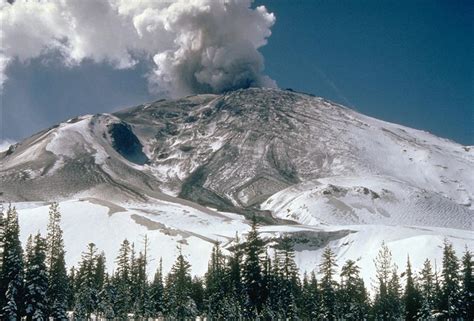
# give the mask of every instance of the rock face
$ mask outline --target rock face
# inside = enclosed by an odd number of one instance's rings
[[[389,217],[388,223],[432,225],[468,229],[473,214],[474,182],[474,150],[424,132],[377,120],[323,99],[300,93],[271,89],[245,89],[218,95],[199,95],[176,100],[163,100],[110,114],[89,115],[70,120],[32,136],[0,155],[0,187],[4,199],[10,201],[30,201],[92,196],[98,198],[126,201],[140,201],[176,197],[229,212],[269,214],[307,224],[341,223],[345,224],[379,222],[379,218]],[[304,201],[296,196],[304,193]],[[437,219],[426,219],[427,214]]]

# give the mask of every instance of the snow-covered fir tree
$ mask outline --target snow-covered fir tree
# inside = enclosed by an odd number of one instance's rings
[[[424,262],[423,267],[419,275],[419,288],[421,300],[420,301],[420,308],[417,314],[417,319],[426,320],[432,320],[437,312],[437,300],[438,296],[436,292],[437,290],[435,283],[435,277],[430,260],[426,259]]]
[[[131,278],[131,269],[130,265],[131,253],[131,247],[129,242],[126,238],[120,246],[119,253],[116,259],[116,264],[117,268],[114,276],[112,282],[116,292],[115,313],[118,318],[126,318],[129,311],[131,311],[131,292],[130,288]]]
[[[47,234],[46,241],[47,253],[46,261],[48,276],[48,287],[47,294],[49,310],[47,314],[56,320],[67,320],[67,315],[66,313],[68,304],[67,300],[69,295],[69,285],[65,261],[65,254],[63,236],[63,232],[60,225],[61,219],[58,203],[54,202],[50,205],[49,212],[49,220],[47,228]]]
[[[25,276],[25,281],[24,300],[26,319],[29,320],[46,320],[48,315],[48,303],[46,295],[48,287],[48,279],[46,263],[46,241],[38,232],[34,237],[30,235],[26,249]]]
[[[322,317],[327,320],[335,320],[336,316],[336,297],[337,283],[334,278],[335,276],[336,258],[334,253],[330,247],[326,247],[323,252],[321,262],[319,266],[319,272],[321,275],[320,287],[321,301],[321,305],[320,312]]]
[[[197,313],[197,307],[195,302],[192,298],[192,279],[190,273],[190,269],[191,267],[189,263],[184,257],[180,251],[176,261],[166,279],[165,296],[167,305],[166,310],[166,314],[170,317],[176,319],[188,319],[196,317]]]
[[[381,247],[377,256],[374,261],[376,269],[375,289],[375,294],[373,306],[373,316],[375,319],[386,320],[395,320],[401,316],[401,296],[400,291],[401,291],[398,273],[395,265],[392,260],[392,255],[388,247],[385,243],[382,243]]]
[[[452,245],[449,241],[445,239],[443,248],[442,277],[441,309],[445,318],[455,319],[461,317],[461,299],[460,282],[461,284],[460,275],[460,270],[459,261]]]
[[[405,314],[405,320],[409,321],[416,320],[418,316],[418,312],[421,307],[421,303],[422,299],[419,290],[415,277],[413,274],[411,265],[409,257],[407,259],[407,265],[405,273],[406,282],[405,287],[403,298],[404,302]]]
[[[368,318],[368,295],[362,278],[360,275],[360,268],[354,260],[347,260],[341,269],[341,282],[337,297],[338,299],[338,311],[339,317],[345,320],[362,320]]]
[[[474,320],[474,291],[473,258],[471,251],[466,247],[465,251],[462,258],[462,276],[461,299],[462,304],[461,309],[462,317],[466,320]]]
[[[97,314],[98,310],[99,297],[99,293],[101,289],[97,283],[97,280],[101,278],[96,273],[102,269],[97,267],[98,259],[97,249],[94,243],[90,243],[85,252],[83,252],[82,257],[77,274],[77,285],[75,303],[75,317],[79,319],[89,319],[92,313]]]
[[[160,258],[159,265],[155,274],[152,282],[149,288],[149,293],[152,306],[151,307],[153,315],[158,316],[162,316],[164,311],[164,291],[163,276],[162,259]]]
[[[19,238],[19,232],[18,215],[15,207],[9,206],[6,216],[5,229],[3,239],[2,268],[2,275],[0,276],[1,294],[0,305],[1,320],[16,320],[20,318],[23,312],[23,305],[24,301],[23,294],[24,290],[23,286],[24,270],[23,252]]]
[[[266,301],[266,297],[264,297],[262,266],[261,258],[264,252],[264,244],[258,233],[258,228],[255,215],[252,220],[251,229],[248,234],[244,249],[244,261],[242,274],[245,292],[246,294],[244,306],[244,313],[247,318],[253,318],[257,317]]]
[[[224,318],[227,312],[224,303],[226,299],[226,287],[224,283],[226,281],[225,276],[226,273],[225,268],[226,261],[221,249],[219,242],[216,242],[212,250],[207,272],[205,276],[205,308],[207,317],[211,320],[216,320]]]
[[[308,320],[312,320],[317,319],[320,314],[320,296],[318,288],[318,283],[314,271],[312,271],[309,278],[308,278],[306,274],[303,278],[303,282],[301,296],[300,300],[301,312],[300,314],[303,319]]]

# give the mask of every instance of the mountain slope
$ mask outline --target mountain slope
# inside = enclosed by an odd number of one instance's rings
[[[149,235],[156,258],[167,255],[165,266],[169,266],[177,252],[174,245],[181,244],[198,274],[205,270],[209,252],[215,240],[223,242],[224,247],[232,243],[236,232],[244,235],[249,228],[248,218],[255,213],[265,224],[260,230],[269,242],[277,242],[281,235],[293,238],[299,268],[309,271],[316,267],[323,246],[332,246],[340,261],[360,258],[365,277],[369,278],[373,257],[384,239],[396,254],[396,263],[402,266],[408,252],[415,263],[427,257],[439,259],[442,240],[447,236],[460,252],[465,244],[473,248],[474,150],[421,131],[367,117],[344,107],[310,95],[273,89],[245,89],[218,95],[198,95],[175,100],[163,100],[108,114],[86,115],[72,119],[34,135],[0,154],[0,199],[14,203],[19,208],[22,238],[46,227],[48,201],[58,200],[63,211],[68,265],[76,264],[86,244],[92,241],[106,251],[110,268],[121,240],[125,237],[139,245],[144,234]],[[416,246],[406,247],[414,241]]]
[[[17,201],[29,201],[91,196],[124,200],[129,199],[145,201],[149,198],[165,198],[169,195],[228,211],[246,213],[250,210],[258,213],[260,204],[272,195],[296,184],[334,177],[384,177],[400,186],[407,185],[444,206],[432,210],[414,197],[394,197],[392,201],[402,203],[409,202],[410,213],[421,216],[434,211],[434,216],[447,214],[462,217],[454,221],[461,225],[472,215],[474,192],[474,151],[450,141],[436,137],[428,133],[376,120],[320,98],[294,92],[268,89],[246,89],[218,96],[208,95],[193,96],[174,101],[160,101],[111,114],[101,114],[73,119],[33,136],[0,155],[2,166],[0,177],[5,199]],[[354,187],[367,188],[362,178]],[[400,216],[400,224],[412,224],[413,220],[406,221]],[[434,225],[451,227],[441,221],[435,221]],[[414,220],[429,225],[429,220]]]

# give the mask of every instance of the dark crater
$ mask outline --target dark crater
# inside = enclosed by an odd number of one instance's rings
[[[112,145],[115,150],[126,159],[131,162],[141,165],[143,165],[148,162],[148,158],[146,156],[142,151],[143,147],[138,139],[133,132],[130,125],[123,123],[116,123],[109,126],[109,133],[111,137],[112,141]]]

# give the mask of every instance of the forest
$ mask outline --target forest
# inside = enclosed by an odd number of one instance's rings
[[[272,245],[259,235],[257,219],[253,218],[250,230],[241,241],[237,235],[233,246],[223,249],[217,241],[213,247],[206,274],[201,277],[191,275],[191,265],[180,251],[170,271],[165,275],[160,261],[157,271],[147,271],[151,254],[147,251],[148,238],[144,237],[142,249],[138,250],[134,244],[125,239],[120,246],[113,273],[107,271],[105,254],[92,243],[85,248],[80,263],[68,270],[66,266],[61,216],[57,203],[51,203],[46,235],[30,235],[25,246],[21,245],[17,210],[11,206],[0,214],[0,320],[194,320],[198,319],[215,320],[474,320],[474,289],[472,252],[467,248],[459,257],[449,240],[444,240],[442,261],[439,268],[427,258],[422,267],[412,267],[408,256],[405,268],[400,269],[394,264],[388,245],[382,244],[374,262],[376,270],[372,284],[365,284],[361,276],[361,270],[356,261],[349,260],[338,266],[335,254],[329,246],[324,249],[320,263],[309,273],[301,274],[294,260],[295,254],[291,238],[284,237]],[[153,253],[153,257],[160,257],[160,253]]]

